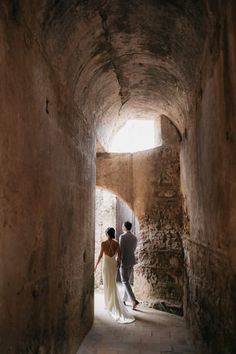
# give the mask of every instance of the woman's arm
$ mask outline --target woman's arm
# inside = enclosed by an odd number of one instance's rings
[[[100,261],[103,255],[103,243],[101,243],[101,246],[100,253],[97,260],[96,264],[94,268],[94,272],[95,272]]]

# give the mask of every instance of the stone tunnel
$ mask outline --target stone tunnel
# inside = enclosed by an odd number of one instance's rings
[[[94,260],[95,185],[109,189],[122,198],[134,211],[140,222],[139,258],[136,285],[142,298],[158,308],[163,303],[180,309],[202,354],[232,354],[236,352],[236,167],[236,4],[234,0],[69,0],[2,0],[0,4],[0,100],[1,104],[0,155],[1,172],[0,177],[1,214],[0,263],[1,280],[0,295],[0,354],[75,354],[93,322],[94,282],[93,268]],[[162,145],[153,149],[132,154],[109,153],[108,147],[114,136],[125,123],[131,118],[160,120]]]

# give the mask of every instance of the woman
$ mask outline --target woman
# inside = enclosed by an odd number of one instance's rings
[[[101,250],[97,261],[94,270],[96,271],[98,264],[103,256],[102,278],[103,277],[104,292],[105,304],[106,308],[115,321],[122,323],[130,323],[136,320],[127,310],[120,298],[117,286],[116,284],[117,266],[119,266],[120,256],[120,252],[119,243],[115,239],[115,232],[114,228],[110,227],[106,229],[107,240],[101,243]],[[115,260],[117,256],[117,261]]]

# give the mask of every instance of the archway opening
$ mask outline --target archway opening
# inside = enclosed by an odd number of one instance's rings
[[[139,238],[139,223],[138,219],[135,215],[130,207],[120,198],[113,193],[100,187],[96,187],[96,196],[95,219],[95,261],[97,260],[100,250],[101,242],[106,240],[105,231],[107,227],[114,227],[116,231],[116,240],[119,241],[119,237],[122,233],[122,226],[123,222],[129,220],[132,224],[132,230],[135,235]],[[95,274],[94,281],[94,285],[95,291],[101,290],[101,292],[103,288],[102,275],[102,269],[100,264]],[[120,282],[119,271],[117,274],[117,282]]]

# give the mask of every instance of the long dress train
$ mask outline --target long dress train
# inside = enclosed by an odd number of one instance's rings
[[[104,253],[103,256],[103,261],[102,274],[103,278],[104,290],[105,305],[107,310],[113,318],[116,321],[120,323],[130,323],[135,321],[135,318],[128,311],[122,301],[119,294],[118,289],[116,282],[117,267],[117,263],[115,258],[115,254],[112,258]]]

